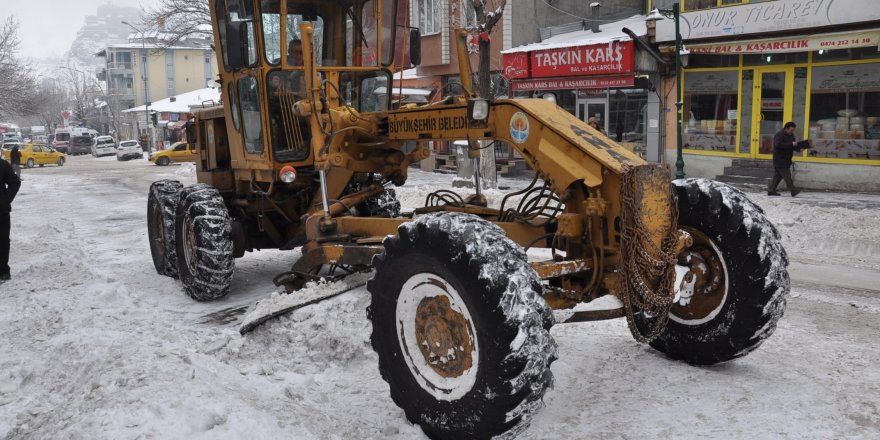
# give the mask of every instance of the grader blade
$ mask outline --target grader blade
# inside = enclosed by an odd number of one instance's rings
[[[290,313],[294,311],[349,292],[365,285],[367,274],[353,274],[339,281],[327,283],[318,283],[307,285],[302,289],[289,294],[274,294],[270,297],[259,301],[253,305],[243,320],[239,329],[240,334],[245,335],[266,322],[274,318]]]

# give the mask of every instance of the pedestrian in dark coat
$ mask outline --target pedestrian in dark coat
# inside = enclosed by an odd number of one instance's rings
[[[15,174],[20,178],[21,174],[21,153],[17,145],[12,148],[10,155],[10,163]]]
[[[0,283],[10,280],[10,268],[8,264],[10,248],[10,236],[11,222],[10,218],[11,204],[20,188],[21,182],[19,178],[14,172],[10,164],[0,158]]]
[[[768,195],[773,196],[777,196],[781,195],[776,191],[779,182],[784,179],[793,198],[802,191],[795,187],[790,169],[792,165],[792,160],[794,151],[801,151],[802,148],[809,148],[808,143],[796,141],[794,134],[797,125],[793,122],[787,122],[782,130],[774,135],[773,160],[773,164],[775,171],[774,175],[769,184],[768,189]]]

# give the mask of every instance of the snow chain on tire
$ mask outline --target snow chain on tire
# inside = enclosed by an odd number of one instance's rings
[[[378,355],[380,374],[389,385],[392,398],[412,423],[419,424],[428,436],[443,439],[512,438],[527,428],[532,414],[542,405],[542,396],[554,381],[549,366],[557,358],[557,346],[549,331],[554,322],[552,313],[543,298],[540,279],[527,262],[523,249],[511,241],[500,228],[475,216],[461,213],[442,212],[423,216],[399,227],[398,234],[384,239],[385,253],[374,258],[375,276],[366,284],[373,300],[367,312],[373,324],[371,343]]]
[[[667,166],[645,165],[627,169],[621,176],[621,233],[623,301],[629,328],[635,339],[640,342],[650,342],[665,330],[674,295],[677,235],[677,202],[669,183]],[[671,216],[671,222],[659,248],[654,242],[652,233],[646,224],[647,217],[651,215],[645,207],[650,201],[645,197],[646,187],[658,192],[665,188],[669,198],[667,202]],[[647,314],[652,317],[650,324],[640,327],[636,325],[635,313]]]
[[[692,310],[677,304],[671,310],[670,319],[664,332],[650,343],[652,347],[672,358],[698,365],[710,365],[731,360],[746,355],[760,346],[775,330],[778,320],[783,316],[790,284],[787,268],[788,261],[779,233],[760,207],[752,203],[742,192],[725,184],[704,179],[684,179],[673,182],[679,205],[679,228],[692,230],[695,241],[704,241],[702,251],[718,262],[706,266],[718,273],[710,274],[711,285],[705,291],[716,288],[720,298],[708,314],[692,317],[683,314]],[[644,316],[637,315],[639,325],[643,328],[647,323]],[[697,291],[689,301],[693,302],[701,292]],[[720,285],[716,287],[715,280],[720,280]]]
[[[187,295],[198,301],[206,301],[223,297],[228,293],[234,269],[233,243],[231,236],[232,222],[223,198],[218,190],[208,185],[198,184],[182,189],[177,209],[176,224],[178,271]]]
[[[151,184],[148,197],[147,216],[149,244],[153,261],[157,273],[178,279],[175,239],[175,216],[180,191],[183,186],[180,182],[172,180],[161,180]]]

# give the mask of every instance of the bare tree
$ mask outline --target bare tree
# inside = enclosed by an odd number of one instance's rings
[[[475,22],[471,30],[476,34],[479,64],[477,78],[477,89],[480,96],[487,99],[493,98],[491,76],[491,35],[495,27],[502,17],[507,0],[466,0],[471,3],[475,17]],[[497,174],[494,148],[481,143],[480,171],[484,187],[497,188]]]
[[[63,122],[61,112],[68,107],[67,98],[67,91],[56,81],[48,81],[43,83],[37,90],[32,104],[37,120],[46,127],[47,133],[51,133],[55,127]]]
[[[0,97],[0,117],[15,115],[27,115],[32,110],[28,104],[32,101],[35,86],[35,76],[31,67],[18,58],[17,53],[20,42],[18,35],[18,21],[11,15],[0,26]]]
[[[99,99],[103,94],[100,86],[94,76],[75,67],[68,66],[64,68],[64,73],[71,99],[70,102],[73,112],[73,120],[78,123],[91,128],[99,129],[100,110],[99,105]]]
[[[159,44],[172,45],[187,37],[211,38],[212,34],[211,27],[211,18],[208,0],[158,0],[152,7],[144,10],[141,19],[143,28],[165,33]]]

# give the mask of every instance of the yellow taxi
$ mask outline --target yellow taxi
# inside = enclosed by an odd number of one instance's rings
[[[62,167],[66,161],[66,155],[56,150],[49,146],[42,144],[26,144],[24,145],[19,145],[19,151],[21,154],[21,165],[31,168],[37,165],[41,167],[48,164],[54,164]],[[3,148],[2,152],[2,156],[6,161],[10,161],[11,155],[11,149]]]
[[[158,165],[163,166],[168,165],[172,162],[196,162],[198,157],[195,149],[191,149],[189,145],[185,142],[178,142],[171,145],[170,149],[154,152],[150,157],[150,161]]]

